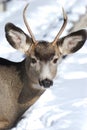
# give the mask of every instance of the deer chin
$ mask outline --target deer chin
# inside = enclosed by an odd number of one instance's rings
[[[39,83],[37,84],[33,84],[33,86],[31,86],[35,89],[40,90],[46,90],[46,89],[43,85],[42,87]]]

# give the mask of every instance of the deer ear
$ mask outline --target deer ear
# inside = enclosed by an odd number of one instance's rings
[[[61,38],[57,44],[61,53],[64,55],[65,55],[76,52],[77,51],[83,46],[87,38],[87,34],[86,30],[80,30],[75,32],[74,32],[70,34],[65,37],[62,38],[62,40]]]
[[[29,48],[32,43],[32,39],[19,28],[11,23],[7,23],[5,27],[5,32],[7,40],[10,44],[12,46],[16,49],[17,49],[23,52],[23,53],[27,53],[25,52],[28,51]]]

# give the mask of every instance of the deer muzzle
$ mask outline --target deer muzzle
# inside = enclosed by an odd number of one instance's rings
[[[43,79],[45,80],[39,81],[40,86],[43,86],[44,88],[48,88],[53,85],[53,81],[48,79]]]

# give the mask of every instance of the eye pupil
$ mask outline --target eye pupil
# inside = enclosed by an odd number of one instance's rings
[[[57,60],[57,58],[53,60],[53,63],[57,63],[58,58]]]
[[[35,64],[37,62],[35,58],[31,58],[31,63]]]

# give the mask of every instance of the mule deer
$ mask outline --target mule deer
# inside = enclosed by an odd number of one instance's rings
[[[22,52],[26,55],[26,57],[22,62],[18,63],[14,63],[5,59],[1,58],[0,59],[0,130],[11,129],[17,120],[25,111],[27,109],[35,102],[46,89],[53,85],[53,80],[56,75],[57,70],[57,66],[59,59],[66,55],[70,54],[75,52],[81,48],[85,42],[87,37],[87,32],[84,30],[80,30],[76,32],[74,32],[64,37],[59,39],[60,36],[63,31],[64,30],[67,23],[67,16],[64,10],[63,9],[64,22],[59,32],[55,38],[51,43],[47,41],[37,41],[34,36],[30,28],[26,19],[25,12],[27,8],[28,5],[26,5],[23,12],[23,16],[24,22],[29,32],[30,36],[23,32],[20,28],[16,26],[11,23],[7,23],[5,27],[5,31],[7,40],[10,44],[12,46],[16,49]]]

